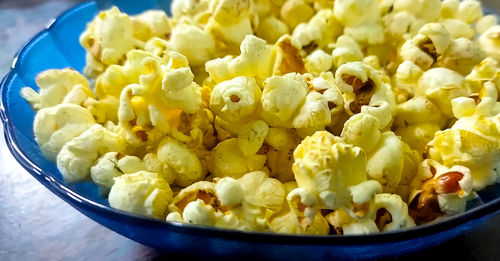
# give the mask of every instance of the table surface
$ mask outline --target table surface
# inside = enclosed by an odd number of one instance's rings
[[[180,257],[149,248],[126,238],[96,223],[77,211],[47,190],[26,172],[15,160],[7,149],[3,135],[0,141],[0,165],[3,169],[0,173],[0,260],[145,260],[161,258],[179,259]],[[28,0],[2,1],[0,3],[0,77],[6,74],[14,54],[27,40],[49,22],[51,18],[81,1],[75,0],[52,0],[48,1]],[[497,215],[473,231],[443,244],[404,258],[419,260],[442,258],[449,260],[497,260],[500,250],[497,246],[500,241],[500,215]],[[500,3],[496,0],[483,0],[484,4],[500,11]],[[0,133],[4,132],[0,124]]]

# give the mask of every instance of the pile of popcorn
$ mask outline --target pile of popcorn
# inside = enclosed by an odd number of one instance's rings
[[[152,10],[131,17],[115,7],[99,13],[79,38],[86,52],[85,76],[71,69],[56,69],[43,72],[36,79],[39,91],[26,87],[20,93],[37,112],[34,122],[35,137],[44,155],[54,161],[66,182],[76,182],[91,179],[108,194],[110,207],[172,222],[180,222],[234,229],[299,234],[363,234],[404,229],[465,211],[467,201],[477,196],[475,192],[500,180],[500,29],[495,16],[483,14],[481,2],[469,0],[174,0],[171,8],[173,16],[169,17],[162,11]]]

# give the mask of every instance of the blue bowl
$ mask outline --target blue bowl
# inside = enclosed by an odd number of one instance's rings
[[[85,215],[106,227],[122,235],[145,245],[177,253],[187,253],[205,258],[209,256],[250,258],[259,256],[271,259],[291,258],[296,259],[336,258],[345,259],[376,258],[406,254],[439,244],[473,228],[487,219],[500,209],[500,186],[492,186],[481,192],[479,198],[470,204],[466,212],[437,222],[402,231],[359,236],[305,236],[250,232],[245,232],[183,224],[173,224],[136,215],[110,208],[106,198],[100,196],[98,187],[89,181],[75,184],[64,184],[55,164],[46,160],[34,139],[32,128],[34,113],[27,102],[19,96],[20,89],[25,86],[35,87],[35,78],[38,73],[47,69],[72,67],[82,72],[85,61],[85,52],[78,40],[86,25],[101,10],[116,5],[123,11],[133,15],[148,9],[158,9],[169,10],[170,1],[153,1],[113,0],[111,1],[91,1],[83,3],[64,13],[47,28],[32,39],[15,56],[11,70],[1,83],[1,93],[0,116],[4,124],[5,137],[10,151],[21,165],[44,186]]]

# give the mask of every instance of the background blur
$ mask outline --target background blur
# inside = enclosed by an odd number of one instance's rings
[[[119,235],[101,226],[83,215],[54,195],[28,174],[15,160],[7,149],[3,135],[0,139],[0,260],[146,260],[159,258],[174,259],[184,258],[148,248]],[[43,29],[51,20],[65,10],[83,1],[75,0],[0,0],[0,80],[7,73],[17,50],[35,34]],[[499,260],[500,252],[498,245],[500,240],[500,213],[476,230],[453,240],[420,253],[405,257],[402,259],[421,260]],[[482,0],[484,5],[500,12],[500,0]],[[0,123],[0,133],[4,132]]]

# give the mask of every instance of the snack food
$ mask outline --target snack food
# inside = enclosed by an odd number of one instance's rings
[[[81,36],[81,44],[87,51],[86,77],[71,69],[45,71],[37,77],[40,92],[25,87],[20,93],[37,111],[34,127],[36,140],[47,159],[54,160],[65,181],[78,182],[89,177],[107,193],[111,207],[172,222],[182,222],[234,229],[303,234],[361,234],[403,229],[465,211],[465,203],[479,190],[499,180],[498,166],[500,159],[500,110],[497,54],[500,48],[495,39],[496,20],[482,14],[480,3],[474,0],[458,1],[421,0],[409,1],[344,0],[330,1],[295,0],[279,1],[236,0],[207,0],[203,1],[173,1],[173,18],[160,11],[150,11],[131,17],[114,8],[100,13]]]

